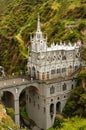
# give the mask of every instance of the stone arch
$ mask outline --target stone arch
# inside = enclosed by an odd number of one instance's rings
[[[20,111],[21,114],[22,108],[26,110],[27,114],[29,117],[30,118],[35,119],[33,118],[32,118],[32,114],[35,113],[35,107],[38,106],[37,101],[36,103],[36,98],[38,101],[40,97],[39,96],[39,90],[36,86],[29,84],[31,85],[29,85],[25,87],[23,88],[25,89],[22,89],[19,95],[19,99]],[[21,115],[20,116],[20,120],[21,128],[23,125],[23,119]]]
[[[57,102],[56,107],[56,114],[57,114],[61,112],[61,103],[59,102]]]
[[[29,93],[30,92],[36,93],[39,94],[40,91],[39,91],[39,88],[34,85],[32,85],[30,84],[29,86],[27,85],[27,86],[23,86],[19,92],[19,99],[21,95],[21,93],[23,93],[26,92]],[[25,98],[27,98],[27,94]],[[26,94],[26,93],[25,93]]]
[[[30,82],[32,83],[27,84],[23,84],[20,86],[11,87],[6,89],[2,89],[2,92],[9,91],[7,92],[13,95],[14,102],[13,100],[13,106],[15,113],[15,123],[19,125],[20,125],[20,117],[19,104],[19,99],[20,95],[22,92],[22,91],[26,90],[26,92],[28,92],[27,89],[29,88],[33,88],[33,90],[37,93],[41,92],[40,91],[38,85],[38,83]],[[24,83],[24,78],[23,81]],[[9,99],[10,99],[10,98],[9,97]]]
[[[3,91],[2,99],[3,103],[7,106],[5,107],[12,107],[14,110],[14,98],[15,98],[13,93],[11,91],[5,90],[7,91]]]
[[[9,91],[3,91],[3,94],[1,99],[6,108],[12,108],[14,111],[14,115],[12,115],[12,119],[15,120],[15,104],[14,100],[15,102],[15,97],[13,93]]]
[[[29,87],[29,91],[32,91],[36,93],[39,93],[39,89],[37,87],[33,86],[29,86],[28,89]]]

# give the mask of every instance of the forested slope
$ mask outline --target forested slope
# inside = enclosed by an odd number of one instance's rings
[[[85,38],[86,32],[86,0],[53,0],[5,0],[0,0],[0,65],[4,66],[6,73],[10,74],[16,72],[14,73],[19,74],[22,70],[23,72],[26,70],[27,56],[27,48],[30,44],[30,33],[34,33],[36,30],[37,21],[38,13],[39,13],[41,21],[41,27],[43,32],[48,34],[48,45],[52,43],[54,40],[54,42],[58,42],[61,40],[66,42],[66,43],[70,40],[72,43],[78,41],[76,40],[81,40],[85,45],[86,40],[86,36]],[[71,27],[68,26],[71,25]]]

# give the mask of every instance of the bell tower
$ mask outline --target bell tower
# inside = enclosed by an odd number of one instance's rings
[[[40,19],[38,15],[37,28],[36,32],[33,36],[31,35],[30,34],[31,49],[30,55],[29,53],[28,56],[29,54],[28,63],[28,72],[30,76],[36,79],[41,79],[42,81],[42,74],[44,71],[41,66],[42,66],[42,62],[43,60],[42,57],[43,59],[45,52],[46,54],[47,46],[47,35],[44,39],[44,36],[41,30],[40,21]]]
[[[32,51],[36,52],[45,51],[46,51],[47,43],[47,36],[45,39],[44,36],[41,30],[40,23],[40,19],[38,15],[37,29],[37,30],[33,37],[31,36],[33,35],[30,36],[31,46]]]

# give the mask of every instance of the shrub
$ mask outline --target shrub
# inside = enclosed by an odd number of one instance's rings
[[[61,128],[62,126],[62,124],[63,120],[57,117],[56,116],[55,121],[53,127],[54,128]]]
[[[13,119],[14,117],[14,112],[13,108],[6,108],[6,111],[9,116]]]

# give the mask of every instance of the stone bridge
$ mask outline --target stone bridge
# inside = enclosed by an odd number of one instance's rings
[[[20,125],[20,121],[19,110],[19,97],[22,91],[26,88],[31,87],[29,86],[33,86],[36,87],[39,91],[38,84],[37,80],[28,80],[27,78],[17,77],[18,78],[13,78],[1,79],[0,82],[0,93],[7,92],[9,92],[13,95],[14,99],[14,104],[15,118],[15,123],[19,125]]]
[[[53,125],[56,115],[56,113],[61,112],[62,112],[62,108],[63,109],[68,98],[70,93],[76,84],[76,77],[75,73],[69,77],[60,77],[50,80],[35,80],[31,79],[28,77],[22,77],[6,78],[2,78],[0,81],[0,97],[3,93],[7,104],[10,106],[7,107],[10,107],[14,108],[15,114],[15,123],[19,125],[20,125],[20,117],[19,102],[20,96],[24,89],[26,93],[25,92],[26,99],[25,97],[26,103],[26,107],[28,116],[35,121],[35,122],[39,128],[44,128],[44,130],[46,130]],[[9,105],[11,104],[11,106]]]

